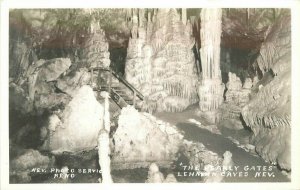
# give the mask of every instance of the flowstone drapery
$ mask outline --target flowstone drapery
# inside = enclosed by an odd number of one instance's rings
[[[247,126],[249,126],[254,133],[252,140],[252,142],[256,147],[256,152],[261,155],[264,159],[273,163],[277,163],[280,167],[287,170],[291,170],[291,106],[291,34],[290,17],[283,17],[278,23],[274,24],[273,32],[268,35],[266,40],[262,45],[259,56],[256,60],[260,69],[265,72],[272,70],[274,75],[274,79],[268,83],[263,85],[259,85],[258,91],[243,109],[242,112],[242,116]]]
[[[181,111],[190,105],[198,101],[196,86],[198,81],[198,77],[196,73],[195,60],[192,50],[194,43],[191,30],[191,25],[184,15],[180,20],[180,16],[175,9],[159,9],[154,11],[154,14],[151,19],[151,12],[148,12],[148,20],[146,21],[143,13],[138,15],[133,15],[132,20],[133,24],[131,32],[131,37],[128,46],[125,70],[126,79],[138,89],[144,95],[146,100],[143,107],[145,111],[169,111],[173,112],[177,111]]]
[[[200,111],[205,112],[208,118],[211,122],[215,122],[218,118],[215,111],[223,101],[224,86],[222,83],[220,65],[220,53],[221,31],[222,33],[221,25],[222,9],[202,9],[201,14],[201,28],[200,32],[201,38],[201,46],[200,50],[202,71],[202,79],[198,88],[199,101]]]

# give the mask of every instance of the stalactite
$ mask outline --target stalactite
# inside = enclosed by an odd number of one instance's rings
[[[138,11],[139,17],[139,27],[144,27],[144,20],[145,18],[144,17],[145,13],[145,9],[141,8],[143,9],[139,9]]]
[[[147,22],[150,23],[151,21],[151,13],[148,9],[148,15],[147,19],[148,17]]]
[[[186,25],[187,19],[187,12],[186,8],[182,8],[182,21],[184,25]]]

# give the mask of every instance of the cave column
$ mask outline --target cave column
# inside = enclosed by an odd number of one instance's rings
[[[222,28],[221,30],[222,9],[202,9],[201,14],[201,28],[200,32],[201,46],[200,50],[202,70],[202,79],[198,87],[198,90],[200,111],[204,113],[211,122],[215,123],[218,119],[217,109],[223,101],[224,84],[222,84],[220,65],[220,48],[221,36]]]

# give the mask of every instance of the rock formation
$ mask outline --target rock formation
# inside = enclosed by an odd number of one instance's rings
[[[177,180],[174,174],[168,174],[165,180],[164,179],[164,183],[177,183]]]
[[[176,128],[176,127],[157,119],[153,116],[147,113],[140,113],[131,106],[127,106],[122,109],[118,122],[118,127],[113,137],[115,145],[112,161],[112,168],[115,169],[144,167],[148,167],[150,163],[154,162],[161,166],[169,166],[176,157],[176,154],[182,142],[183,137]]]
[[[88,86],[82,86],[75,94],[73,98],[66,106],[65,110],[61,111],[61,113],[55,113],[49,118],[48,131],[48,136],[46,140],[43,145],[42,149],[48,150],[54,153],[58,154],[64,152],[74,152],[96,148],[97,144],[98,134],[103,125],[103,107],[95,98],[93,90]]]
[[[160,183],[164,182],[164,178],[163,174],[159,171],[159,166],[158,168],[157,164],[153,163],[149,166],[148,176],[146,182],[147,183]]]
[[[101,28],[99,24],[100,23],[95,20],[92,21],[90,28],[90,32],[88,33],[80,55],[80,59],[78,63],[74,64],[74,68],[77,64],[77,67],[86,67],[90,69],[97,68],[97,67],[109,69],[110,63],[111,63],[110,58],[109,45],[105,36],[105,33]],[[104,82],[108,84],[109,80],[108,79],[109,77],[107,72],[105,72],[97,70],[97,71],[92,71],[91,76],[94,80],[91,81],[91,86],[94,87]]]
[[[244,127],[241,120],[240,119],[242,108],[249,102],[252,85],[252,81],[250,78],[246,78],[244,84],[242,85],[240,78],[236,76],[236,74],[229,72],[228,75],[229,76],[228,81],[226,84],[225,98],[224,105],[223,103],[220,107],[221,113],[221,118],[223,126],[228,128],[235,129],[243,129]]]
[[[28,55],[26,59],[13,59],[16,63],[22,67],[20,73],[12,73],[10,81],[10,109],[26,115],[28,115],[48,117],[48,125],[36,127],[41,131],[40,139],[45,141],[41,149],[49,150],[58,153],[65,151],[75,152],[84,149],[90,149],[97,146],[97,134],[102,124],[100,121],[103,117],[100,113],[104,110],[97,101],[91,88],[84,85],[91,85],[91,74],[87,69],[97,67],[109,67],[110,63],[109,57],[108,46],[104,33],[95,20],[92,24],[91,31],[84,40],[84,47],[81,52],[79,59],[72,63],[69,58],[56,58],[48,60],[34,60],[32,63],[28,63]],[[88,141],[83,140],[85,134],[88,138]],[[93,80],[95,85],[99,81]],[[86,126],[91,128],[85,131]],[[77,132],[83,130],[82,134]],[[76,148],[77,144],[79,149]]]
[[[95,67],[99,67],[108,68],[110,64],[110,54],[108,50],[109,46],[105,37],[105,33],[104,32],[101,28],[99,24],[100,23],[95,21],[91,23],[91,30],[86,40],[85,41],[84,46],[83,48],[80,62],[81,62],[82,66],[87,67],[91,67],[91,68]]]
[[[227,169],[233,167],[234,165],[234,163],[232,159],[232,153],[229,151],[225,151],[225,153],[223,155],[223,160],[222,164],[223,168]]]
[[[227,90],[225,94],[225,102],[228,103],[236,105],[242,107],[249,101],[249,95],[251,91],[252,84],[252,80],[250,78],[246,78],[246,79],[243,85],[242,84],[241,80],[233,73],[229,72],[229,79],[226,85],[226,88]]]
[[[233,167],[232,153],[226,151],[223,156],[209,150],[204,145],[207,139],[203,139],[203,144],[193,137],[198,135],[187,133],[186,138],[194,139],[194,142],[183,140],[183,135],[179,128],[188,132],[196,130],[189,122],[217,134],[226,136],[232,130],[221,130],[220,125],[214,124],[222,118],[222,125],[234,129],[242,129],[247,126],[254,132],[249,142],[248,131],[238,131],[227,138],[233,142],[232,146],[236,146],[261,157],[287,172],[291,171],[291,61],[290,17],[281,18],[274,9],[274,14],[263,39],[265,21],[257,19],[260,26],[259,31],[253,33],[249,29],[237,32],[238,27],[229,27],[231,38],[223,37],[222,46],[229,49],[221,72],[229,73],[226,89],[222,83],[220,65],[221,18],[222,13],[220,9],[201,9],[201,33],[196,37],[191,34],[199,33],[200,27],[195,15],[190,22],[187,18],[193,11],[182,9],[181,17],[175,9],[134,9],[131,19],[126,17],[127,27],[123,17],[116,13],[112,19],[123,20],[114,32],[108,42],[104,34],[112,32],[99,28],[102,9],[92,14],[87,9],[84,15],[79,14],[83,10],[69,10],[69,14],[52,9],[46,17],[46,11],[30,10],[25,20],[15,20],[13,30],[10,25],[9,48],[9,129],[10,183],[33,183],[49,175],[29,173],[32,168],[63,167],[58,174],[68,175],[68,167],[73,168],[79,165],[83,168],[102,168],[102,183],[112,183],[111,170],[123,170],[149,167],[147,183],[173,183],[178,181],[172,172],[165,177],[161,171],[170,172],[175,161],[179,161],[183,158],[189,165],[211,174],[215,166]],[[116,58],[120,61],[111,65],[109,48],[122,48],[124,53],[128,41],[125,71],[125,78],[145,96],[143,101],[132,99],[133,104],[141,108],[142,113],[130,106],[119,109],[118,105],[111,101],[107,92],[98,93],[93,89],[101,83],[112,82],[122,95],[128,95],[131,102],[132,91],[116,78],[110,80],[107,72],[97,71],[98,67],[115,69],[125,58],[116,51]],[[147,112],[179,112],[199,101],[199,107],[195,114],[194,107],[181,114],[167,115],[162,114],[157,116],[175,123],[184,122],[177,127],[158,119]],[[233,48],[240,49],[231,44],[248,47],[246,61],[234,65],[229,62],[234,59]],[[203,178],[205,182],[219,182],[224,179],[218,172],[215,176]],[[235,40],[234,34],[247,38],[250,45]],[[200,55],[192,51],[200,47],[201,63],[197,62]],[[201,123],[195,119],[186,119],[201,115]],[[104,95],[101,100],[105,102],[104,106],[99,103],[100,95]],[[93,180],[89,175],[79,180]],[[245,142],[238,141],[232,138],[239,137]],[[158,170],[163,167],[169,167],[168,170]],[[84,28],[72,30],[79,25]],[[56,18],[59,13],[65,18]],[[29,21],[36,26],[30,28]],[[127,175],[122,180],[128,182]],[[71,182],[66,180],[58,181],[53,182]],[[88,21],[82,25],[77,22]],[[146,175],[139,180],[145,181]],[[17,26],[24,21],[24,26]],[[114,180],[119,177],[114,173]],[[54,155],[57,161],[54,166]],[[36,19],[31,18],[32,13]]]
[[[181,111],[189,105],[198,101],[196,86],[198,79],[195,66],[195,59],[192,50],[194,44],[194,40],[191,35],[191,25],[189,21],[185,24],[180,20],[180,16],[175,9],[159,9],[149,21],[143,27],[138,25],[138,19],[136,15],[133,16],[133,24],[131,32],[131,37],[128,46],[125,70],[126,79],[146,97],[144,111]]]
[[[222,158],[218,156],[218,154],[208,150],[202,143],[195,143],[190,141],[184,140],[183,147],[182,146],[184,155],[188,158],[189,162],[189,165],[193,166],[194,168],[198,168],[199,170],[203,170],[205,166],[209,166],[207,165],[214,167],[220,166],[222,163]]]
[[[198,87],[199,103],[200,109],[207,117],[211,122],[215,123],[218,119],[218,115],[215,111],[223,101],[224,86],[221,79],[220,60],[220,50],[221,34],[222,30],[221,27],[221,23],[222,9],[202,9],[201,14],[201,28],[200,32],[201,36],[201,47],[200,51],[201,59],[202,72],[200,85]]]
[[[187,157],[189,161],[189,165],[193,167],[196,171],[200,171],[204,173],[205,173],[205,175],[203,181],[206,182],[220,182],[223,180],[223,176],[222,176],[220,171],[216,171],[215,168],[221,166],[223,162],[222,158],[218,156],[218,154],[209,150],[201,143],[196,143],[184,140],[183,152],[186,157]]]
[[[14,180],[18,182],[27,183],[31,181],[30,172],[31,172],[33,168],[41,168],[45,169],[52,166],[54,162],[54,159],[47,156],[42,155],[39,151],[31,149],[27,149],[23,154],[16,158],[11,161],[10,165],[10,169],[11,183],[14,183]]]
[[[58,59],[44,60],[39,60],[34,64],[30,65],[25,75],[20,77],[18,83],[10,82],[10,95],[12,96],[10,99],[10,105],[12,109],[18,110],[23,113],[33,112],[35,110],[33,108],[38,111],[42,111],[46,109],[50,109],[60,104],[68,101],[68,95],[55,93],[55,81],[67,71],[71,65],[70,59],[65,58],[56,58]]]
[[[256,150],[264,159],[273,163],[277,163],[281,168],[289,170],[291,169],[291,149],[290,145],[291,133],[291,36],[290,17],[284,17],[273,26],[272,33],[269,34],[260,51],[260,55],[257,60],[260,69],[265,72],[271,70],[274,74],[274,79],[262,85],[258,92],[252,98],[248,104],[242,109],[242,115],[245,122],[252,130],[254,134],[252,141],[256,147]]]
[[[73,97],[74,94],[81,86],[89,84],[91,80],[91,74],[89,73],[87,68],[81,68],[78,70],[70,71],[69,73],[62,77],[58,78],[56,83],[55,86],[61,91]]]

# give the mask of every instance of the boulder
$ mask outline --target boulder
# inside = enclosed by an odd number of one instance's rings
[[[183,135],[179,133],[175,126],[170,125],[170,124],[157,119],[153,116],[147,113],[140,113],[130,105],[122,109],[118,122],[118,127],[114,135],[115,148],[112,160],[112,167],[117,169],[128,168],[147,167],[150,163],[154,162],[161,166],[169,166],[176,157],[176,154],[182,142]]]
[[[56,59],[46,60],[44,63],[39,69],[38,76],[37,80],[47,82],[56,80],[59,76],[65,72],[71,65],[71,62],[69,58],[54,58]]]
[[[87,86],[83,86],[75,92],[73,97],[61,114],[61,118],[54,115],[50,116],[48,124],[48,130],[49,132],[47,140],[44,143],[42,149],[50,150],[52,153],[59,154],[65,151],[68,152],[73,152],[85,150],[89,150],[95,148],[97,145],[98,134],[103,125],[103,107],[96,99],[93,91],[91,87]]]
[[[73,96],[74,92],[81,87],[81,86],[86,85],[90,82],[91,78],[91,75],[86,68],[82,68],[77,71],[74,71],[69,73],[63,77],[58,79],[55,86],[60,90],[69,95]]]
[[[38,96],[37,95],[34,102],[34,106],[37,112],[37,114],[39,114],[43,113],[44,110],[55,110],[59,108],[64,108],[67,103],[71,100],[71,97],[66,94],[60,93],[51,93],[49,94],[42,94]]]

